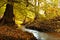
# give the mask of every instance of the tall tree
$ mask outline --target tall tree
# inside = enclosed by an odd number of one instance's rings
[[[13,11],[13,3],[14,5],[13,0],[7,0],[8,3],[7,3],[5,11],[3,17],[0,21],[0,22],[4,24],[11,25],[11,24],[14,25],[15,23],[15,21],[13,19],[14,16]]]

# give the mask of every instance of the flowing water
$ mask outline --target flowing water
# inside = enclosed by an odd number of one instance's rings
[[[23,30],[33,34],[38,40],[60,40],[60,33],[48,33],[40,32],[35,30],[23,28],[24,29],[26,30]]]
[[[39,40],[46,40],[48,36],[47,34],[41,32],[35,31],[37,30],[25,29],[26,31],[31,33]]]

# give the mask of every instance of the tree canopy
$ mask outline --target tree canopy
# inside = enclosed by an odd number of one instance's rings
[[[58,10],[60,9],[56,6],[58,6],[58,0],[13,0],[14,6],[13,4],[13,9],[15,17],[15,22],[18,24],[22,24],[24,21],[25,19],[25,22],[33,22],[35,17],[36,17],[37,14],[38,18],[36,19],[42,20],[54,18],[56,16],[60,15],[59,13],[60,13]],[[1,17],[4,13],[6,6],[7,3],[10,3],[6,0],[1,0],[0,3],[0,12],[1,16],[0,14]]]

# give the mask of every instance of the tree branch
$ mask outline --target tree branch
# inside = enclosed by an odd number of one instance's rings
[[[16,3],[21,3],[22,2],[24,3],[26,2],[20,1],[21,2],[18,1],[12,1]],[[28,4],[34,6],[34,5],[28,2]]]

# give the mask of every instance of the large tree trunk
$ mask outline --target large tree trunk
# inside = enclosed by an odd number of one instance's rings
[[[3,17],[0,21],[4,24],[5,24],[12,25],[10,24],[14,25],[15,23],[15,21],[13,19],[14,16],[13,11],[13,5],[7,4],[6,7],[6,9],[4,13]]]

